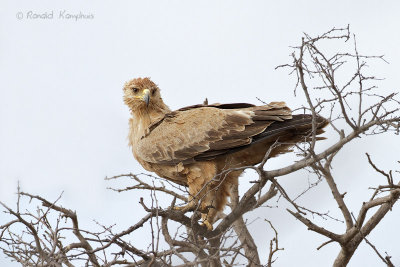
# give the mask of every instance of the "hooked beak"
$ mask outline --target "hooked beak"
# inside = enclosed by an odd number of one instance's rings
[[[150,99],[150,90],[148,89],[146,89],[143,91],[142,100],[145,101],[147,107],[149,105]]]

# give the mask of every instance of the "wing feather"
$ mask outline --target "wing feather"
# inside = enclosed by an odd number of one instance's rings
[[[232,104],[203,106],[199,105],[185,108],[172,112],[159,121],[149,127],[149,133],[140,140],[137,145],[138,156],[148,162],[166,164],[176,164],[180,162],[188,162],[206,155],[219,155],[233,149],[248,145],[252,142],[254,136],[258,135],[262,132],[275,121],[283,121],[291,118],[291,112],[284,102],[274,102],[270,104],[262,106],[255,106],[248,104]]]

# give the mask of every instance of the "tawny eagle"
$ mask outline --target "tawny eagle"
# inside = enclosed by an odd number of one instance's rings
[[[222,211],[227,201],[232,185],[238,184],[238,178],[243,171],[239,170],[228,172],[226,170],[260,163],[268,150],[278,139],[282,144],[270,152],[270,157],[286,152],[292,145],[305,140],[312,130],[312,115],[294,115],[284,102],[272,102],[266,105],[258,106],[244,103],[201,105],[188,106],[172,112],[161,98],[159,87],[148,78],[136,78],[126,83],[124,87],[124,102],[129,107],[132,116],[129,121],[129,144],[136,159],[147,171],[154,172],[159,176],[189,188],[189,203],[181,209],[186,210],[192,209],[198,205],[203,212],[202,217],[204,223],[210,230],[218,212]],[[327,125],[327,121],[318,115],[317,120],[317,134],[323,133],[322,128]]]

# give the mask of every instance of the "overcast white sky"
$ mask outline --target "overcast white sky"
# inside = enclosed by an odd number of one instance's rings
[[[0,7],[0,200],[10,205],[14,205],[16,188],[18,179],[23,190],[54,200],[63,191],[62,205],[77,211],[82,226],[91,227],[93,218],[106,224],[118,223],[122,229],[138,221],[143,213],[137,202],[143,192],[113,193],[106,189],[111,183],[103,181],[104,177],[130,172],[139,173],[142,169],[133,158],[126,142],[128,111],[122,102],[122,87],[124,82],[134,77],[149,76],[160,86],[165,102],[173,109],[202,102],[207,96],[210,102],[244,102],[257,103],[256,96],[266,101],[283,100],[293,107],[299,106],[303,100],[293,96],[294,80],[287,76],[287,71],[274,71],[275,66],[290,61],[290,45],[298,44],[303,32],[316,34],[349,24],[357,37],[360,52],[367,54],[384,54],[390,63],[371,65],[371,70],[381,77],[387,78],[381,84],[382,89],[398,92],[400,62],[399,1],[282,1],[192,1],[20,1],[2,0]],[[339,249],[338,245],[329,245],[319,251],[315,250],[325,239],[307,231],[304,226],[287,215],[283,208],[259,210],[248,219],[260,218],[250,226],[260,248],[260,255],[266,257],[271,232],[263,220],[270,219],[280,231],[280,245],[286,249],[280,252],[275,266],[330,266]],[[372,176],[365,162],[364,152],[370,152],[383,169],[396,168],[400,144],[398,136],[387,135],[380,139],[374,138],[367,143],[356,142],[344,151],[336,166],[338,185],[349,193],[349,205],[357,211],[363,200],[368,200],[368,182],[384,178]],[[393,230],[400,224],[400,209],[397,205],[370,236],[377,248],[392,255],[394,264],[400,264],[399,233]],[[369,247],[363,244],[348,266],[382,266],[381,262]],[[326,192],[312,200],[321,211],[336,209]],[[281,179],[292,192],[301,192],[299,174]],[[28,19],[30,13],[53,13],[53,19]],[[82,12],[92,18],[68,19],[64,14],[78,14]],[[13,266],[10,262],[0,255],[0,266]],[[142,241],[148,237],[144,235],[132,237]],[[289,164],[281,159],[277,164]],[[0,225],[5,215],[0,213]]]

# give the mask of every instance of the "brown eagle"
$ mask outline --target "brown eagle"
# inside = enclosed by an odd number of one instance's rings
[[[203,222],[210,230],[218,212],[223,210],[232,186],[238,183],[238,178],[244,170],[224,171],[234,168],[258,164],[262,161],[270,146],[278,140],[283,144],[271,151],[270,158],[288,151],[291,146],[304,140],[311,133],[312,125],[312,115],[292,115],[291,111],[284,102],[272,102],[266,105],[258,106],[244,103],[201,105],[188,106],[172,112],[161,98],[159,87],[148,78],[136,78],[126,83],[124,87],[124,101],[131,111],[132,117],[129,121],[129,132],[128,139],[135,159],[148,171],[154,172],[159,176],[189,188],[189,202],[186,206],[177,208],[185,211],[193,209],[199,204],[202,215]],[[324,118],[317,116],[317,134],[321,133],[328,122]]]

